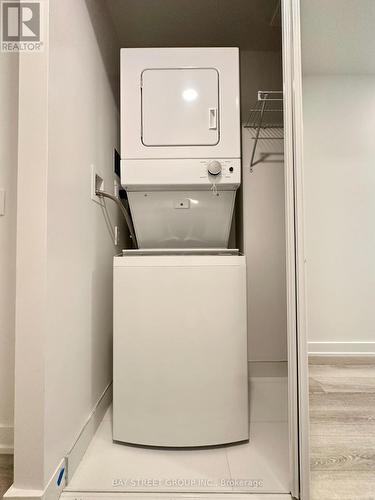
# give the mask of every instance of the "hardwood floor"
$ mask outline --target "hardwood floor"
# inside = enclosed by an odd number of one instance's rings
[[[375,500],[375,358],[338,358],[310,358],[310,432],[311,460],[311,482],[312,500]]]
[[[2,498],[5,492],[11,485],[13,481],[13,455],[5,455],[0,454],[0,497]]]

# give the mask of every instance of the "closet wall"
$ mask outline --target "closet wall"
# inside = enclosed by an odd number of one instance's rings
[[[119,120],[112,81],[114,57],[107,59],[106,54],[113,54],[116,46],[111,21],[98,1],[50,0],[49,88],[48,197],[47,249],[48,253],[47,316],[48,331],[53,332],[47,339],[46,373],[54,381],[46,387],[46,457],[46,464],[54,464],[69,451],[92,410],[112,379],[112,257],[124,247],[124,237],[117,247],[114,243],[114,225],[119,225],[121,235],[125,235],[125,227],[114,203],[105,201],[106,210],[90,199],[91,164],[103,175],[105,189],[113,193],[114,180],[113,147],[118,148]],[[66,21],[70,12],[74,12],[67,31]],[[66,383],[66,377],[75,383]]]
[[[113,148],[118,147],[119,119],[108,63],[102,60],[108,51],[113,53],[113,28],[101,1],[69,0],[43,0],[43,32],[46,36],[44,51],[38,54],[21,54],[20,59],[20,116],[17,241],[16,384],[15,429],[15,488],[43,490],[76,440],[101,396],[112,380],[112,257],[125,246],[124,240],[116,247],[113,240],[113,227],[116,223],[124,236],[125,232],[122,220],[113,203],[106,203],[107,210],[91,200],[91,164],[103,174],[106,189],[113,192]]]
[[[243,128],[242,135],[243,173],[241,194],[243,205],[242,235],[240,223],[236,226],[239,231],[239,238],[247,258],[248,302],[248,345],[251,374],[258,366],[250,362],[282,362],[287,360],[286,313],[285,239],[284,180],[283,147],[282,141],[258,141],[256,160],[260,153],[269,153],[268,157],[254,166],[252,174],[250,170],[250,161],[253,144],[249,131]],[[241,99],[242,123],[245,124],[251,107],[256,103],[258,90],[282,90],[282,60],[280,51],[258,51],[242,50],[241,55]]]
[[[115,26],[120,47],[202,46],[240,46],[241,100],[242,122],[246,122],[250,107],[256,103],[258,90],[282,90],[281,32],[279,16],[274,16],[277,3],[273,0],[254,1],[242,0],[231,2],[224,0],[207,0],[198,3],[191,0],[151,0],[105,0]],[[243,130],[243,199],[239,193],[237,207],[241,216],[236,218],[237,243],[248,257],[249,361],[286,361],[285,229],[284,216],[284,178],[282,155],[272,155],[256,166],[250,175],[248,167],[253,143],[247,130]],[[259,144],[258,153],[282,152],[282,141],[268,141]],[[242,215],[242,199],[244,211]]]
[[[32,57],[22,56],[20,63],[20,146],[18,192],[17,263],[19,274],[17,286],[16,367],[16,435],[15,488],[43,489],[81,430],[99,398],[111,380],[112,292],[112,257],[125,243],[115,247],[102,209],[90,199],[90,166],[95,164],[103,174],[106,188],[113,183],[112,151],[118,144],[118,59],[120,46],[124,46],[114,25],[119,16],[108,17],[103,0],[43,0],[44,32],[49,35],[44,52]],[[285,239],[283,233],[283,181],[282,164],[275,162],[259,164],[251,175],[246,166],[252,141],[243,138],[244,166],[243,190],[245,210],[243,240],[248,259],[249,317],[249,359],[259,361],[285,361],[286,336],[283,285]],[[281,32],[277,29],[264,38],[275,3],[268,1],[263,21],[255,20],[254,28],[245,26],[241,35],[254,47],[242,53],[242,103],[244,120],[248,103],[255,101],[257,90],[281,89],[281,63],[277,45]],[[196,45],[226,45],[237,28],[233,21],[243,18],[248,4],[259,10],[266,2],[241,2],[229,13],[222,11],[220,20],[227,16],[226,38],[206,40],[196,38]],[[168,5],[179,5],[182,26],[190,30],[182,5],[174,1]],[[112,223],[121,223],[116,211],[109,203],[108,210]],[[142,23],[135,32],[144,38],[147,33]],[[199,21],[202,2],[192,18]],[[130,10],[125,13],[129,23],[135,23]],[[139,9],[140,1],[136,0],[131,7]],[[264,47],[259,47],[259,40],[268,40]],[[216,37],[222,32],[214,28],[212,34]],[[199,4],[184,1],[185,7]],[[219,2],[228,8],[229,2]],[[121,1],[119,6],[130,5]]]
[[[1,53],[0,60],[0,108],[1,112],[0,129],[0,189],[5,189],[5,213],[0,218],[0,374],[0,452],[11,452],[13,445],[13,416],[14,394],[14,344],[15,310],[16,243],[17,163],[18,119],[18,55],[14,53]]]
[[[375,3],[371,0],[333,0],[329,2],[322,0],[302,0],[303,101],[304,139],[304,185],[305,207],[307,322],[310,352],[319,354],[375,352],[374,284],[375,280],[375,237],[374,226],[375,200],[374,196],[375,178],[374,160],[375,152],[374,132],[375,128],[375,43],[373,32],[375,21]],[[319,39],[315,36],[319,29]]]

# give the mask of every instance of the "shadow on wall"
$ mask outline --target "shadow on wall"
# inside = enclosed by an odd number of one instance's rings
[[[117,38],[115,28],[111,17],[105,4],[102,0],[84,0],[88,11],[103,62],[117,107],[119,110],[120,96],[120,48],[120,44]]]
[[[98,295],[97,291],[103,284],[108,276],[112,274],[112,260],[100,265],[99,265],[92,271],[91,280],[91,319],[90,332],[91,386],[91,407],[94,408],[98,401],[101,395],[98,388],[102,391],[112,382],[112,352],[113,346],[112,333],[113,329],[112,306],[113,302],[112,287],[111,288],[111,293],[105,295]],[[106,380],[103,388],[103,378],[107,379]]]

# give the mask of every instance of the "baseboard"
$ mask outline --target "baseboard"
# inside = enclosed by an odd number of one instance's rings
[[[49,482],[44,490],[28,490],[24,489],[16,488],[12,485],[4,495],[3,499],[20,500],[58,500],[60,496],[65,485],[65,472],[66,470],[65,459],[63,459],[55,471]]]
[[[0,454],[13,454],[13,440],[14,430],[12,426],[10,426],[0,425]]]
[[[309,356],[338,356],[342,355],[347,356],[364,356],[375,355],[375,342],[308,342],[308,352]]]
[[[5,494],[3,499],[20,500],[58,500],[64,488],[73,474],[82,459],[84,454],[102,419],[112,400],[112,383],[110,383],[103,392],[78,435],[71,449],[67,455],[61,462],[44,490],[30,490],[15,488],[13,485]]]
[[[112,401],[112,383],[110,383],[103,392],[76,439],[72,447],[65,458],[67,467],[66,476],[66,484],[68,484],[84,455],[99,425],[103,419],[104,415]]]

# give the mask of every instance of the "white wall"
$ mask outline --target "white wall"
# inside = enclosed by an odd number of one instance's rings
[[[303,70],[303,74],[328,75],[346,74],[357,75],[375,73],[375,43],[374,38],[375,4],[374,0],[301,0],[301,26]]]
[[[375,352],[375,316],[374,312],[375,268],[374,256],[375,252],[374,211],[375,174],[374,165],[375,144],[374,140],[375,112],[375,40],[373,33],[375,18],[375,3],[371,0],[333,0],[329,2],[322,0],[303,0],[301,17],[303,77],[304,171],[307,319],[309,351],[321,354]]]
[[[16,239],[16,203],[17,159],[18,69],[18,58],[16,54],[0,53],[0,108],[1,112],[0,129],[0,189],[4,189],[6,193],[5,215],[0,217],[0,453],[12,451],[13,441],[14,374],[14,332],[15,310],[15,261]]]
[[[375,232],[374,228],[375,200],[375,170],[374,166],[375,150],[374,132],[375,128],[375,76],[305,76],[303,82],[304,128],[304,179],[307,275],[307,321],[310,352],[346,352],[375,351],[375,312],[374,308],[375,288]]]
[[[19,200],[18,232],[19,236],[17,262],[23,279],[17,281],[15,488],[43,489],[62,459],[70,449],[95,405],[112,378],[112,256],[121,250],[124,240],[115,248],[102,208],[90,199],[91,164],[95,165],[103,174],[106,189],[113,192],[113,147],[118,145],[118,112],[109,73],[101,55],[116,41],[112,39],[113,30],[99,1],[69,0],[45,0],[46,12],[49,3],[49,45],[40,56],[21,56],[20,73],[21,123],[19,175],[18,189],[23,195]],[[107,205],[112,225],[119,222],[123,235],[125,231],[116,209],[109,201]],[[30,120],[38,108],[38,117],[32,130]],[[99,41],[94,31],[93,22],[101,28]],[[31,92],[34,96],[34,102],[26,104]]]
[[[272,155],[255,165],[251,174],[249,167],[253,143],[249,131],[243,128],[242,141],[243,165],[242,192],[239,196],[243,198],[243,246],[247,259],[248,301],[248,339],[249,361],[286,361],[287,357],[286,317],[285,220],[284,167],[282,155]],[[256,103],[258,90],[282,90],[282,79],[281,52],[241,51],[241,98],[242,122],[246,123],[250,107]],[[259,153],[283,153],[283,142],[278,141],[259,141],[256,159],[259,159]]]
[[[121,251],[121,246],[115,247],[101,208],[90,199],[90,164],[94,165],[104,176],[105,189],[113,193],[113,148],[118,146],[119,117],[109,78],[102,58],[101,47],[109,44],[110,25],[98,45],[86,2],[74,0],[55,0],[50,2],[49,125],[47,231],[48,272],[47,297],[47,346],[46,369],[49,379],[46,389],[46,478],[52,473],[54,465],[68,450],[103,391],[112,378],[112,255]],[[118,219],[113,202],[107,204],[113,222]],[[98,11],[93,14],[101,17],[102,12]],[[69,17],[69,31],[66,21]],[[90,2],[89,7],[96,3]]]

